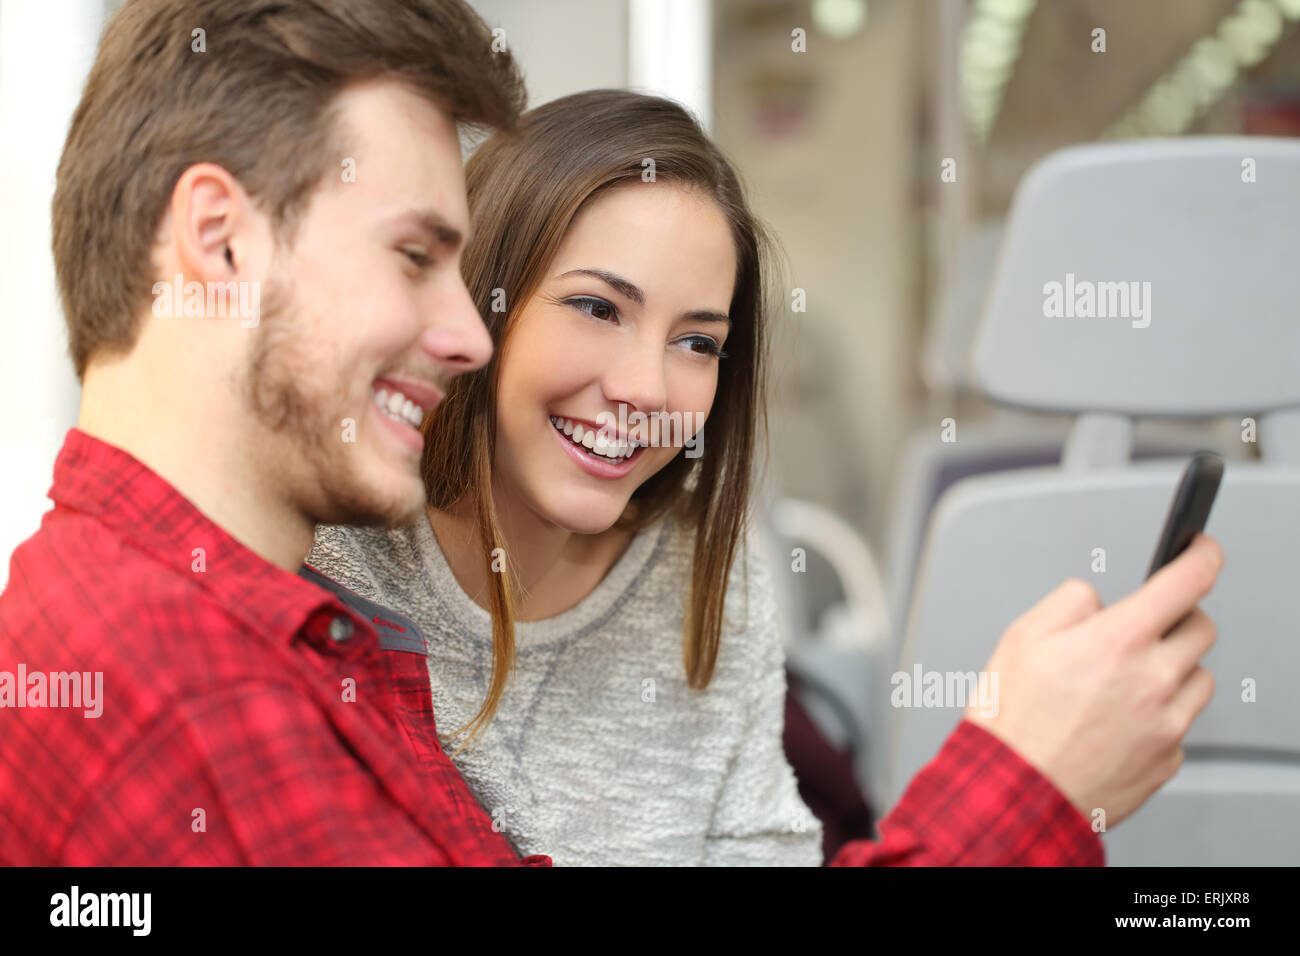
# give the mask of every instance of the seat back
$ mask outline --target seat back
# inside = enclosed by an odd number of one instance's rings
[[[1063,149],[1031,170],[1017,191],[973,354],[975,381],[996,402],[1031,411],[1078,416],[1057,467],[1023,469],[970,478],[952,486],[936,507],[921,557],[898,670],[877,694],[895,693],[887,791],[895,800],[962,715],[960,675],[978,675],[1009,624],[1068,576],[1090,580],[1108,605],[1140,587],[1185,459],[1133,461],[1134,419],[1240,416],[1242,444],[1260,455],[1230,459],[1206,530],[1222,544],[1228,560],[1205,607],[1220,635],[1205,664],[1217,675],[1216,695],[1185,737],[1185,766],[1136,815],[1105,835],[1110,862],[1122,864],[1300,864],[1300,721],[1290,691],[1300,676],[1300,429],[1300,323],[1295,320],[1300,274],[1290,262],[1300,241],[1300,143],[1288,140],[1214,137],[1117,143]],[[937,677],[943,690],[935,707],[910,689]]]
[[[1185,766],[1140,812],[1105,837],[1111,862],[1125,864],[1300,864],[1300,721],[1292,689],[1300,684],[1300,589],[1300,469],[1234,461],[1228,465],[1207,529],[1221,544],[1228,558],[1214,590],[1201,606],[1217,624],[1219,637],[1204,663],[1216,676],[1216,695],[1185,737]],[[1068,576],[1090,581],[1108,605],[1140,586],[1181,470],[1182,461],[1139,463],[1121,469],[1074,475],[1048,468],[974,478],[955,487],[938,508],[919,578],[919,592],[898,671],[910,678],[980,672],[1009,623]],[[962,713],[955,696],[948,707],[897,707],[894,714],[889,790],[891,805],[914,774],[931,758]],[[885,695],[902,684],[876,690]]]

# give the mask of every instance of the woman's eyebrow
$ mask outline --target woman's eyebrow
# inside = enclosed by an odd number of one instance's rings
[[[577,268],[554,277],[560,279],[575,275],[586,275],[604,282],[625,297],[639,305],[645,305],[645,296],[642,290],[634,283],[626,278],[607,270],[590,268]],[[682,318],[690,320],[723,322],[730,327],[731,321],[727,314],[707,310],[694,310],[684,313]]]
[[[586,275],[604,282],[625,297],[639,305],[645,305],[645,296],[643,292],[636,284],[625,278],[609,271],[600,269],[579,268],[571,270],[555,278],[560,279],[575,275]]]
[[[698,321],[714,321],[723,323],[730,327],[731,323],[730,317],[725,314],[709,310],[693,310],[684,314],[683,318],[687,320]]]

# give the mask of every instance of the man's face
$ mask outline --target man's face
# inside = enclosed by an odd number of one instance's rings
[[[442,111],[396,84],[376,82],[347,89],[338,101],[339,140],[348,150],[308,204],[288,250],[281,249],[263,297],[263,316],[253,332],[240,390],[254,419],[255,453],[272,470],[295,508],[318,523],[385,524],[406,519],[422,507],[424,496],[419,471],[421,418],[440,402],[450,376],[484,366],[491,354],[491,342],[460,275],[460,253],[469,227],[463,172],[455,125]]]

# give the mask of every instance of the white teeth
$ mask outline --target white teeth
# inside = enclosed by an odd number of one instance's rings
[[[372,389],[372,398],[378,408],[390,418],[418,429],[422,424],[424,412],[423,408],[409,399],[399,391],[390,392],[384,388]]]
[[[621,461],[631,456],[639,446],[634,443],[624,443],[615,438],[611,438],[584,424],[556,416],[551,416],[551,423],[555,429],[571,439],[574,443],[582,446],[591,452],[614,461]]]

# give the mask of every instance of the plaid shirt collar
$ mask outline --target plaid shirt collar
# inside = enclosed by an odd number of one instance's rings
[[[337,607],[337,601],[326,591],[298,575],[279,568],[233,538],[153,470],[123,450],[72,427],[57,458],[49,496],[55,503],[90,515],[146,553],[195,582],[252,631],[288,645],[312,615],[324,607]]]

